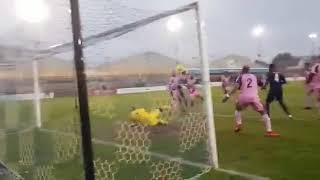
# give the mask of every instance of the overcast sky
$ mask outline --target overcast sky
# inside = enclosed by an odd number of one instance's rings
[[[320,23],[318,19],[320,0],[204,0],[205,17],[208,39],[209,56],[214,57],[221,57],[231,53],[248,56],[254,58],[257,51],[257,42],[252,36],[251,32],[253,27],[258,24],[263,24],[266,30],[262,41],[263,55],[270,58],[281,52],[290,52],[296,55],[309,55],[311,51],[311,42],[307,35],[311,32],[320,32]],[[105,61],[146,51],[154,51],[177,58],[191,59],[198,55],[198,48],[193,11],[179,15],[184,24],[180,33],[169,33],[166,28],[166,23],[168,19],[164,19],[116,39],[88,48],[85,54],[93,63],[99,63]],[[45,22],[35,25],[28,24],[17,18],[14,6],[14,0],[0,0],[1,9],[0,34],[1,44],[21,45],[31,48],[37,46],[44,48],[56,44],[67,42],[71,40],[70,27],[70,18],[68,12],[68,0],[45,0],[49,7],[49,17]],[[83,35],[87,36],[150,16],[168,9],[172,9],[193,1],[190,0],[80,0],[83,29]],[[41,45],[33,43],[37,40]]]

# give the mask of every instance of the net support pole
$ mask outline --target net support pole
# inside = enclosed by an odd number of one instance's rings
[[[41,99],[40,94],[39,77],[38,63],[35,59],[32,64],[33,73],[34,95],[34,101],[36,121],[36,126],[39,128],[41,128],[42,124],[41,119],[41,105],[40,103]]]
[[[203,13],[201,6],[202,8],[201,0],[198,0],[198,2],[196,8],[197,27],[197,31],[199,43],[200,55],[201,61],[202,79],[205,96],[205,108],[207,116],[207,122],[209,141],[210,155],[210,159],[212,162],[214,168],[219,168],[218,161],[218,154],[216,142],[215,125],[214,121],[213,104],[211,92],[210,79],[209,64],[208,60],[207,47],[207,38],[205,30],[204,17],[204,11]]]
[[[87,81],[85,71],[85,66],[83,58],[83,41],[81,31],[81,26],[79,4],[79,0],[70,0],[71,14],[72,27],[74,55],[74,61],[76,73],[76,77],[77,83],[79,104],[81,128],[82,148],[83,156],[83,160],[85,175],[85,180],[94,180],[95,178],[94,172],[93,155],[92,142],[90,122],[89,109],[88,100],[87,85]]]

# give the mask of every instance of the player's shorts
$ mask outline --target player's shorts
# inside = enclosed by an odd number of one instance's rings
[[[224,82],[223,81],[221,87],[224,89],[228,87],[228,83]]]
[[[269,103],[273,101],[274,100],[279,101],[283,101],[283,92],[269,92],[267,96],[266,102]]]
[[[314,91],[315,89],[315,88],[314,84],[310,83],[311,84],[306,84],[305,87],[306,92],[309,93]]]
[[[173,90],[172,93],[174,98],[180,98],[181,96],[181,92],[177,89],[175,90]]]
[[[192,89],[188,91],[190,92],[189,93],[190,97],[194,98],[195,97],[199,96],[200,94],[197,89]]]
[[[313,91],[315,92],[316,96],[320,97],[320,85],[316,85],[315,87],[314,85]]]
[[[260,98],[258,97],[242,96],[240,95],[238,98],[238,102],[237,100],[238,105],[239,105],[243,108],[248,108],[246,107],[251,106],[254,110],[259,111],[264,111],[264,107],[262,103],[261,102]]]

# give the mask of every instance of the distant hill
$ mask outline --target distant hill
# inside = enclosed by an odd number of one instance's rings
[[[50,78],[59,77],[71,77],[75,74],[72,61],[67,61],[56,58],[47,58],[49,59],[45,59],[38,61],[38,66],[39,76],[42,77]],[[31,61],[24,61],[26,62],[14,63],[12,67],[8,68],[4,68],[0,69],[0,76],[3,78],[32,78],[33,76],[33,65]]]
[[[168,74],[175,68],[178,61],[174,59],[155,52],[146,52],[144,53],[135,55],[120,59],[112,63],[105,64],[101,65],[93,70],[93,69],[90,70],[91,74],[96,73],[102,75],[100,74],[109,75],[130,75],[153,74]]]
[[[262,62],[255,62],[251,61],[249,57],[233,54],[232,54],[225,57],[211,61],[210,66],[212,68],[241,68],[245,65],[249,65],[250,66],[253,68],[263,68],[267,65]]]
[[[75,71],[74,67],[73,62],[72,60],[69,61],[63,60],[56,58],[51,58],[49,59],[43,60],[38,62],[39,70],[39,75],[42,77],[54,77],[56,76],[71,77],[75,75]]]

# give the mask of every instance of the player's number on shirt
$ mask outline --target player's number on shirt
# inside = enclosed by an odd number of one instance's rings
[[[250,78],[248,78],[247,81],[247,88],[252,88],[252,84],[253,80]]]

